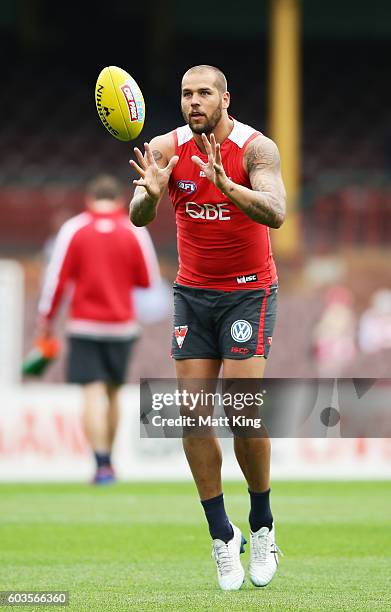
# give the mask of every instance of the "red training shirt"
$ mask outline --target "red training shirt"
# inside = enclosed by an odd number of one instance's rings
[[[276,269],[272,254],[268,227],[253,221],[237,207],[212,183],[204,176],[202,171],[190,158],[195,154],[207,163],[207,156],[199,151],[189,126],[185,125],[174,130],[175,147],[179,160],[171,175],[169,185],[169,194],[176,213],[179,266],[176,282],[186,286],[223,290],[253,289],[266,287],[276,281]],[[227,176],[236,183],[251,188],[249,178],[243,167],[243,157],[246,147],[259,133],[251,127],[234,120],[234,128],[221,146],[222,162]]]
[[[65,290],[70,287],[72,293],[67,331],[72,335],[112,338],[127,338],[137,334],[138,328],[136,321],[131,290],[135,287],[149,287],[159,276],[158,264],[152,242],[146,229],[132,226],[124,210],[121,209],[110,213],[99,213],[89,210],[70,219],[62,226],[56,239],[50,262],[46,274],[39,304],[39,314],[50,321],[54,316]]]

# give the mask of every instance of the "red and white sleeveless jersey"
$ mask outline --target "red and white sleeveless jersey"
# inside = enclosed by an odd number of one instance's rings
[[[178,128],[173,132],[176,150],[179,160],[171,175],[169,185],[169,194],[176,213],[179,266],[176,282],[182,285],[196,287],[230,291],[241,289],[251,289],[265,287],[276,281],[276,270],[272,254],[268,227],[253,221],[230,201],[217,187],[206,178],[200,168],[190,158],[196,154],[207,163],[207,156],[199,151],[189,125]],[[227,175],[234,182],[251,189],[249,178],[243,167],[243,156],[246,146],[260,133],[249,126],[234,120],[234,128],[221,146],[222,162]]]

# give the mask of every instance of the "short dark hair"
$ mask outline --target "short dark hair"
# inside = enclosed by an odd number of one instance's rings
[[[190,74],[194,72],[202,72],[209,71],[214,73],[215,77],[215,83],[216,87],[221,93],[225,93],[227,90],[227,80],[223,72],[218,68],[214,66],[208,65],[198,65],[192,67],[186,71],[185,75]]]
[[[96,200],[101,200],[105,199],[110,200],[115,200],[123,193],[123,188],[119,180],[113,176],[109,175],[102,175],[97,176],[89,182],[86,188],[86,193],[90,196]]]

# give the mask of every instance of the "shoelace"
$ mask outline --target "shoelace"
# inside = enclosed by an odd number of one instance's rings
[[[227,543],[218,544],[218,545],[214,544],[213,549],[213,555],[218,567],[220,574],[223,575],[228,573],[232,571],[233,567],[233,560]]]
[[[268,552],[275,554],[279,554],[282,556],[284,556],[282,552],[278,546],[274,543],[268,541],[269,539],[268,534],[264,534],[266,535],[261,535],[253,536],[258,545],[254,547],[254,556],[255,560],[265,563],[266,561]],[[270,545],[270,551],[267,550]]]

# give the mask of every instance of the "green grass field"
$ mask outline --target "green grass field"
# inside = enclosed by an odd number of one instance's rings
[[[314,611],[391,610],[391,482],[275,482],[272,497],[279,545],[285,554],[276,577],[268,587],[256,590],[247,579],[240,592],[223,593],[218,589],[214,565],[210,557],[210,541],[194,487],[191,483],[121,484],[97,489],[87,485],[0,485],[0,590],[69,590],[71,599],[70,610],[106,611],[111,610],[184,610],[188,611],[309,610]],[[231,519],[247,533],[248,500],[245,486],[239,482],[225,485],[226,505]],[[46,608],[24,606],[11,609],[42,610]],[[248,566],[248,547],[241,560]]]

